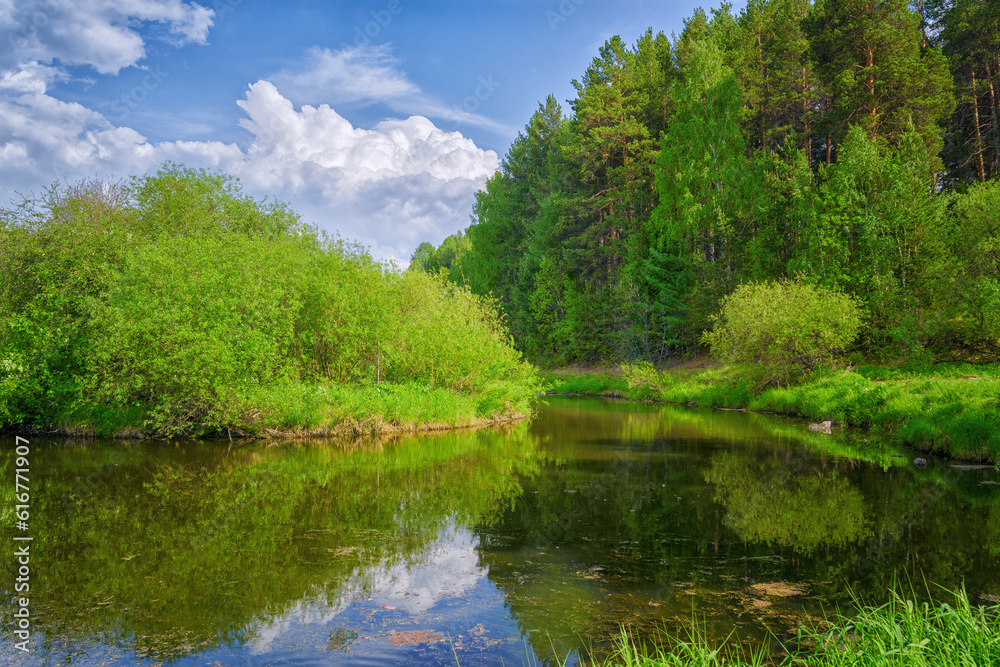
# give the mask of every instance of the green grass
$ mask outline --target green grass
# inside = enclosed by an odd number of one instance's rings
[[[830,630],[812,635],[811,640],[816,642],[814,649],[790,656],[786,663],[811,667],[826,667],[955,666],[983,666],[1000,664],[1000,607],[989,608],[971,605],[963,589],[955,593],[953,604],[915,603],[896,594],[889,603],[879,607],[868,607],[852,618],[839,618]]]
[[[695,625],[692,629],[690,638],[685,640],[663,633],[651,648],[644,648],[623,628],[620,635],[617,639],[615,651],[601,663],[593,663],[602,667],[724,667],[760,667],[765,664],[765,657],[762,651],[748,654],[738,649],[727,653],[724,646],[713,646]]]
[[[916,603],[897,594],[885,606],[864,606],[853,616],[837,616],[827,620],[823,629],[801,630],[794,646],[786,647],[785,656],[767,656],[762,650],[747,652],[738,647],[730,649],[733,641],[714,645],[694,625],[687,640],[664,633],[655,639],[652,646],[644,646],[623,629],[610,656],[588,663],[594,667],[760,667],[764,665],[814,667],[984,667],[1000,664],[1000,607],[984,607],[971,605],[964,590],[958,590],[952,603]]]
[[[402,384],[383,382],[378,384],[350,385],[294,385],[283,391],[257,397],[257,404],[263,406],[259,424],[264,430],[296,433],[379,432],[470,426],[498,420],[527,416],[532,412],[531,401],[501,386],[477,392],[465,392],[411,382]]]
[[[580,394],[602,396],[635,397],[634,389],[630,394],[630,388],[624,376],[607,373],[571,373],[547,371],[541,371],[541,375],[546,390],[560,394]]]
[[[187,434],[198,436],[224,434],[258,436],[298,436],[385,432],[462,427],[528,416],[533,412],[532,400],[500,384],[478,392],[459,391],[416,383],[397,383],[383,382],[376,384],[317,384],[287,383],[258,387],[241,394],[228,396],[229,413],[221,416],[225,425],[221,428],[205,428]],[[102,437],[158,437],[164,429],[164,424],[157,422],[157,413],[138,406],[116,409],[97,406],[65,415],[59,426],[63,432],[79,435],[94,435]]]
[[[561,393],[583,393],[711,407],[736,408],[797,416],[818,422],[828,420],[873,431],[920,450],[938,452],[960,460],[1000,462],[1000,365],[959,364],[905,367],[862,366],[856,369],[823,369],[791,387],[760,386],[752,371],[731,365],[658,371],[645,364],[624,365],[622,375],[548,373],[545,378],[552,390]]]

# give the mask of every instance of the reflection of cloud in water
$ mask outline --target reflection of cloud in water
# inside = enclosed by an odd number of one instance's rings
[[[408,563],[401,563],[386,567],[382,565],[377,567],[368,580],[375,600],[381,604],[387,604],[412,613],[425,612],[439,601],[460,596],[487,575],[487,569],[479,566],[477,553],[478,539],[467,530],[450,525],[443,528],[436,541]]]
[[[370,604],[378,609],[387,605],[414,615],[426,612],[441,601],[462,596],[487,575],[488,569],[478,565],[478,538],[469,531],[449,523],[442,528],[437,537],[423,552],[389,562],[384,560],[372,566],[355,570],[349,579],[333,590],[327,590],[310,599],[300,600],[257,630],[257,637],[245,647],[250,653],[259,654],[275,650],[275,641],[296,625],[324,625],[331,622],[352,603],[371,600]]]

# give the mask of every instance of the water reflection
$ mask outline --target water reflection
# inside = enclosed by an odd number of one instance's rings
[[[853,467],[854,461],[841,461],[834,465],[827,461],[802,456],[793,450],[774,451],[763,455],[742,450],[720,451],[713,454],[704,478],[715,486],[715,498],[726,508],[726,525],[734,530],[742,541],[789,546],[807,554],[822,546],[842,546],[856,543],[870,534],[869,514],[862,492],[838,469],[842,466]]]
[[[553,399],[530,425],[347,444],[307,443],[280,446],[191,443],[122,445],[33,441],[33,468],[39,477],[32,498],[34,651],[23,664],[174,664],[343,663],[455,664],[514,664],[594,649],[601,652],[622,623],[641,632],[690,626],[693,610],[719,638],[736,628],[746,641],[761,641],[766,632],[787,633],[821,607],[847,603],[849,588],[870,601],[883,601],[897,574],[952,588],[964,582],[973,598],[1000,594],[1000,490],[993,470],[959,470],[938,462],[919,472],[893,449],[807,431],[804,424],[752,415],[578,399]],[[5,606],[13,604],[13,559],[3,559]],[[12,451],[0,458],[1,475],[12,479]],[[15,657],[9,641],[0,652],[4,659]]]

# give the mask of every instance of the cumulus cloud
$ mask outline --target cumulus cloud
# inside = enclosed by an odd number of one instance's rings
[[[356,128],[328,105],[303,105],[299,111],[270,82],[260,81],[250,87],[245,100],[238,102],[248,116],[239,123],[255,136],[238,171],[245,181],[290,200],[309,219],[370,246],[380,256],[407,260],[412,249],[423,240],[440,241],[445,236],[467,225],[474,194],[498,167],[497,153],[483,150],[458,132],[444,132],[425,117],[383,121],[370,130]]]
[[[71,181],[95,175],[102,178],[145,173],[168,160],[196,167],[216,168],[237,175],[255,195],[271,195],[289,202],[308,221],[369,246],[378,258],[406,261],[416,245],[425,240],[436,242],[467,225],[475,193],[499,165],[496,152],[483,150],[459,133],[442,131],[424,116],[384,121],[370,129],[357,128],[328,105],[297,108],[268,81],[253,83],[239,104],[247,116],[239,122],[253,137],[245,151],[233,143],[184,141],[152,143],[134,129],[114,126],[102,115],[79,104],[63,102],[48,94],[45,84],[59,74],[36,64],[31,72],[11,72],[0,77],[0,180],[4,185],[4,199],[46,185],[59,178]]]
[[[186,3],[181,0],[29,0],[14,3],[9,0],[0,5],[0,40],[5,45],[0,51],[0,70],[13,70],[30,61],[46,64],[86,65],[103,74],[116,74],[123,68],[135,65],[145,57],[144,39],[135,28],[142,24],[158,24],[165,27],[172,38],[178,42],[204,43],[213,22],[214,11],[196,3]]]
[[[310,48],[300,63],[271,77],[279,85],[263,80],[249,86],[245,99],[237,102],[247,116],[238,122],[251,137],[246,148],[215,141],[178,141],[153,143],[133,128],[116,125],[101,113],[78,103],[62,101],[51,93],[53,85],[67,79],[66,66],[83,65],[110,76],[129,66],[140,66],[146,52],[144,37],[159,29],[162,36],[180,43],[205,43],[215,12],[197,3],[171,0],[0,0],[0,161],[0,207],[62,179],[71,182],[90,177],[109,179],[150,172],[166,161],[222,170],[240,177],[251,192],[288,201],[308,221],[368,246],[378,258],[405,261],[421,241],[437,242],[467,225],[475,193],[499,165],[495,152],[482,150],[459,132],[441,130],[427,116],[509,131],[461,106],[450,108],[426,95],[408,79],[388,46],[348,46],[338,50]],[[331,106],[377,103],[411,117],[384,121],[370,129],[356,128]],[[491,93],[495,82],[486,80],[473,85]]]

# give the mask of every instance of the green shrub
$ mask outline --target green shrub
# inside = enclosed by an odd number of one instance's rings
[[[347,394],[383,396],[379,402],[358,403],[368,416],[411,426],[422,421],[450,423],[529,412],[540,385],[534,370],[513,347],[496,305],[436,276],[394,270],[373,260],[363,249],[328,237],[307,226],[282,204],[257,201],[243,194],[235,178],[168,164],[158,175],[133,180],[129,186],[87,183],[0,214],[0,423],[83,427],[103,434],[134,427],[165,435],[223,431],[258,433],[268,429],[320,428],[338,419],[334,387],[348,387]],[[389,391],[387,382],[406,390]]]
[[[515,350],[495,302],[475,295],[467,288],[450,283],[442,276],[410,271],[390,276],[390,312],[394,314],[392,332],[383,343],[387,377],[401,383],[414,380],[464,393],[475,393],[484,395],[483,406],[502,406],[504,412],[525,412],[527,408],[526,396],[538,393],[542,389],[534,368],[522,360],[521,354]]]
[[[271,241],[239,235],[164,236],[129,253],[122,271],[110,284],[100,307],[94,307],[86,348],[88,373],[82,383],[91,397],[108,404],[148,404],[154,407],[156,430],[166,432],[185,428],[193,421],[214,429],[230,423],[246,409],[244,398],[251,388],[298,376],[296,365],[288,356],[300,303],[294,281],[298,260],[289,240]]]
[[[787,384],[812,371],[818,364],[829,361],[856,337],[861,325],[861,313],[855,301],[845,294],[800,282],[782,281],[778,282],[744,284],[723,300],[720,314],[713,317],[714,330],[703,334],[703,342],[711,346],[713,354],[722,361],[744,366],[764,383]]]
[[[651,390],[656,396],[660,396],[673,382],[673,378],[670,374],[659,372],[649,361],[638,361],[640,362],[622,364],[620,368],[630,389],[644,389]]]

